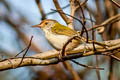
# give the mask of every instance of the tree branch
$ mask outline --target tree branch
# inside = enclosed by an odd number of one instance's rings
[[[60,52],[55,50],[51,50],[46,52],[45,52],[30,56],[31,57],[25,57],[22,62],[20,66],[17,65],[20,63],[20,62],[22,58],[22,57],[17,58],[13,58],[7,59],[0,61],[0,71],[5,70],[12,69],[25,66],[33,66],[40,65],[38,66],[47,65],[56,64],[60,62],[63,62],[61,61],[58,59],[59,53]],[[93,50],[93,46],[92,44],[88,44],[86,45],[90,48],[86,49],[86,53],[83,53],[84,49],[84,45],[80,45],[79,47],[72,51],[66,52],[67,54],[67,56],[62,57],[62,60],[64,61],[78,58],[85,57],[93,55],[109,55],[109,53],[105,54],[102,53],[107,52],[108,52],[116,50],[120,51],[120,39],[115,40],[106,41],[102,42],[106,44],[107,46],[108,44],[108,48],[102,47],[104,46],[100,46],[96,44],[95,43],[96,51],[98,52],[92,51],[90,50]],[[115,59],[119,61],[117,58],[113,57]],[[111,55],[110,57],[112,57]]]

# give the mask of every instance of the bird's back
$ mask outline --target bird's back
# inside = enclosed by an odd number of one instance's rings
[[[52,28],[52,32],[60,35],[65,35],[71,37],[76,34],[76,31],[73,30],[68,27],[65,26],[58,23],[56,23]]]

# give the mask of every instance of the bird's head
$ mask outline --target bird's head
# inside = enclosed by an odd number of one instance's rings
[[[40,24],[32,26],[33,27],[38,27],[44,30],[44,29],[48,29],[52,28],[55,23],[57,23],[57,21],[52,19],[45,19],[47,20],[42,20],[44,21],[40,22]]]

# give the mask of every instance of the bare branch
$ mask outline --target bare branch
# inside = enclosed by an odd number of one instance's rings
[[[88,31],[93,30],[91,29],[95,29],[99,27],[106,27],[107,24],[113,23],[119,20],[120,20],[120,14],[118,14],[116,15],[111,17],[100,24],[101,25],[96,25],[88,29]]]
[[[42,17],[42,20],[46,19],[46,16],[42,6],[40,1],[42,0],[36,0],[37,5],[39,9],[40,13]]]
[[[64,13],[60,6],[58,2],[58,0],[53,0],[54,3],[56,8],[58,11],[60,15],[66,23],[67,24],[71,23],[70,22],[69,18],[64,14],[62,13]]]
[[[102,53],[116,50],[120,51],[120,39],[115,40],[105,41],[104,42],[105,44],[109,46],[106,50],[105,48],[98,45],[95,45],[97,52],[91,51],[92,48],[93,50],[93,46],[92,44],[88,44],[86,45],[90,48],[86,50],[88,52],[84,53],[83,54],[84,49],[84,45],[80,45],[80,47],[72,51],[66,52],[67,54],[67,56],[62,57],[63,61],[64,61],[77,58],[84,57],[92,55],[97,55],[95,54],[102,55],[108,55],[106,54],[102,54]],[[60,62],[61,62],[58,58],[60,52],[55,50],[50,50],[52,51],[49,51],[37,54],[30,57],[25,57],[22,62],[20,66],[19,67],[25,66],[29,66],[44,65],[56,64]],[[5,70],[9,69],[18,68],[18,65],[22,58],[22,57],[20,58],[12,58],[8,60],[9,59],[7,59],[0,61],[0,70]]]
[[[120,8],[120,4],[119,4],[114,0],[110,0],[111,2],[119,8]]]

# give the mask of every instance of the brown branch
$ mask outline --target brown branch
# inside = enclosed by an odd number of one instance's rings
[[[84,4],[86,4],[88,0],[83,0],[85,1],[81,2],[80,3],[77,7],[76,5],[76,9],[75,10],[79,9],[81,7],[79,5],[84,6],[86,5]],[[77,1],[78,1],[79,0],[77,0]]]
[[[28,47],[26,49],[25,53],[24,53],[22,58],[18,66],[20,66],[23,60],[29,49],[31,45],[33,36],[32,36],[29,43]]]
[[[120,8],[120,4],[119,4],[114,0],[110,0],[111,2],[119,8]]]
[[[61,8],[57,0],[53,0],[54,3],[56,8],[60,15],[66,23],[68,26],[68,27],[72,28],[74,28],[69,26],[69,25],[71,22],[71,20],[64,14],[62,13],[64,13]],[[64,62],[70,72],[71,72],[74,79],[75,80],[80,80],[79,76],[78,75],[74,70],[68,61],[66,62]],[[63,54],[64,54],[64,53],[63,52]]]
[[[86,66],[88,65],[81,64],[78,62],[74,60],[69,60],[71,61],[75,63],[76,63],[76,64],[89,69],[95,69],[104,70],[104,68],[95,67],[91,66]]]
[[[46,13],[46,16],[56,13],[56,11],[54,11]],[[71,5],[67,4],[66,6],[62,7],[62,9],[65,9]]]
[[[86,26],[85,27],[86,22],[84,12],[81,5],[80,6],[79,0],[76,0],[80,8],[82,13],[82,18],[83,16],[82,20],[83,24],[82,26],[82,30],[80,35],[82,36],[84,32],[84,29],[86,33],[86,37],[87,41],[86,41],[88,44],[88,38],[89,40],[88,33]]]
[[[105,48],[98,45],[95,45],[96,47],[97,52],[92,51],[90,50],[94,48],[93,47],[92,44],[90,44],[86,45],[90,48],[86,50],[88,52],[84,53],[83,54],[84,49],[84,45],[81,45],[78,49],[71,51],[67,52],[67,56],[62,57],[63,61],[69,60],[77,58],[86,57],[91,55],[95,55],[97,53],[99,55],[108,55],[106,54],[102,54],[102,53],[116,50],[120,51],[120,39],[116,39],[118,40],[105,41],[104,43],[110,46],[106,49]],[[22,62],[20,66],[19,67],[25,66],[29,66],[44,65],[56,64],[60,62],[62,62],[58,59],[59,53],[59,51],[54,50],[50,50],[52,51],[49,51],[37,54],[30,57],[25,57]],[[18,66],[19,62],[21,61],[22,57],[20,58],[12,58],[8,60],[9,59],[7,59],[0,61],[0,70],[4,70],[16,68],[19,68],[15,66]]]
[[[101,80],[100,73],[99,69],[96,69],[96,72],[98,80]],[[92,40],[96,40],[95,36],[95,32],[94,29],[92,29],[92,36]],[[96,67],[99,67],[98,59],[98,55],[94,56],[96,57]],[[93,50],[96,51],[95,44],[93,41]],[[92,17],[90,13],[89,14],[90,18],[92,21]],[[93,28],[93,22],[91,21],[91,24],[92,28]]]
[[[70,0],[70,11],[71,9],[70,15],[73,16],[74,16],[75,13],[80,6],[84,6],[85,4],[88,0],[85,0],[82,2],[77,6],[75,6],[75,4],[76,0]],[[71,22],[68,26],[71,26],[69,27],[73,28],[73,19],[75,18],[72,17],[70,18]],[[83,27],[84,27],[84,26],[83,25]]]
[[[37,5],[41,14],[42,18],[42,20],[46,19],[46,16],[42,6],[40,1],[42,0],[36,0]]]
[[[64,13],[60,6],[58,2],[58,0],[53,0],[54,3],[56,8],[58,11],[60,15],[66,23],[67,24],[71,23],[70,22],[69,18],[64,14],[61,13]]]
[[[70,3],[70,15],[73,16],[74,16],[76,8],[75,5],[75,0],[71,0],[69,1]],[[73,18],[71,16],[70,20],[72,21],[71,25],[73,26]]]
[[[117,24],[110,24],[107,28],[106,26],[103,36],[104,40],[110,40],[108,39],[112,40],[110,39],[115,39],[116,33],[117,33],[117,29],[115,28],[117,28]],[[104,1],[105,5],[105,6],[107,18],[112,17],[116,14],[117,14],[117,13],[113,7],[112,2],[111,4],[110,0],[106,0]],[[108,79],[108,80],[112,80],[114,77],[113,78],[114,70],[113,72],[114,63],[114,59],[110,57],[109,64],[109,71],[108,76],[109,74]],[[109,35],[108,37],[108,32],[109,33],[112,33],[110,34]]]
[[[85,20],[88,20],[93,22],[96,23],[96,21],[94,20],[88,19],[90,18],[85,18]],[[58,12],[58,10],[50,9],[53,11],[49,13],[52,13],[50,14],[57,12]],[[68,14],[64,12],[65,13],[61,13],[69,16]],[[80,18],[83,18],[81,15]],[[70,16],[70,17],[74,19],[74,18]]]
[[[71,62],[65,62],[67,61],[64,62],[68,70],[72,75],[73,76],[73,80],[81,80],[79,76],[76,71],[75,71],[70,63]]]
[[[77,4],[78,2],[79,7],[81,10],[82,15],[83,19],[82,18],[83,22],[84,26],[86,23],[84,12],[82,6],[80,4],[79,0],[76,0]],[[87,0],[85,0],[85,1],[86,1]]]
[[[88,32],[89,31],[93,29],[95,29],[99,27],[106,27],[107,24],[110,24],[120,20],[120,14],[118,14],[116,15],[111,17],[106,20],[99,25],[96,25],[90,28],[88,28]]]
[[[95,18],[97,22],[95,23],[97,24],[101,23],[103,19],[102,16],[102,11],[100,5],[100,1],[99,0],[95,0],[96,6],[97,9]],[[99,27],[101,28],[97,28],[98,33],[102,33],[104,31],[104,27]]]

